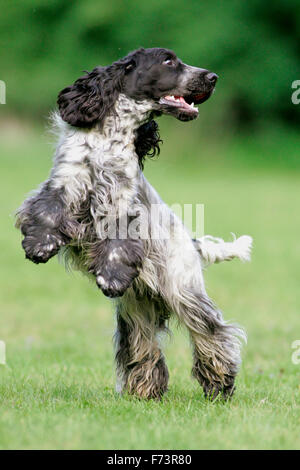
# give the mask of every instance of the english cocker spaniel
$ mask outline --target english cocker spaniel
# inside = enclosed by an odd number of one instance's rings
[[[213,399],[220,393],[225,398],[232,395],[240,361],[240,339],[244,337],[244,331],[236,325],[226,323],[220,313],[206,294],[203,277],[203,265],[236,257],[247,260],[250,255],[251,237],[245,236],[229,244],[209,236],[193,240],[181,221],[160,198],[143,174],[144,157],[159,152],[160,137],[154,117],[166,114],[183,121],[194,120],[198,115],[197,106],[206,101],[213,93],[218,77],[213,72],[183,63],[172,51],[161,48],[137,50],[109,66],[95,68],[61,91],[58,98],[59,112],[55,116],[60,135],[50,176],[33,195],[26,199],[17,214],[17,225],[24,236],[22,244],[27,258],[36,263],[44,263],[59,252],[64,254],[70,264],[91,276],[105,295],[115,298],[117,325],[115,337],[118,391],[126,390],[143,398],[161,398],[168,386],[168,371],[159,341],[160,333],[166,330],[170,316],[174,314],[188,329],[193,347],[193,375],[203,387],[205,395]]]

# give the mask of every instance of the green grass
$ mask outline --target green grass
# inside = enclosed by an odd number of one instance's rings
[[[230,232],[251,234],[254,238],[253,261],[248,265],[236,261],[211,267],[206,273],[207,291],[224,312],[225,318],[236,320],[247,329],[248,343],[243,352],[243,364],[237,380],[237,392],[229,403],[205,401],[202,391],[190,377],[191,355],[186,333],[173,327],[174,337],[166,342],[165,349],[170,372],[170,389],[162,402],[144,402],[128,396],[120,397],[114,391],[112,340],[114,319],[111,303],[90,283],[78,274],[66,274],[55,258],[45,265],[37,266],[25,260],[20,245],[21,235],[13,228],[13,213],[27,193],[47,177],[51,163],[51,147],[47,145],[48,137],[39,132],[19,127],[2,131],[0,147],[1,159],[1,294],[0,339],[6,342],[7,366],[0,366],[0,449],[7,449],[92,449],[299,449],[300,366],[291,362],[292,342],[300,338],[299,319],[299,266],[300,260],[299,237],[299,170],[295,164],[296,158],[295,138],[266,142],[261,139],[227,141],[220,146],[217,140],[193,137],[184,125],[176,123],[174,129],[164,130],[169,134],[159,160],[146,163],[146,174],[167,202],[205,203],[205,232],[228,239]],[[291,157],[285,161],[284,152]],[[272,151],[275,163],[271,166]]]

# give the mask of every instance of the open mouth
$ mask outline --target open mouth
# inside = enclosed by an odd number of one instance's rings
[[[194,106],[200,104],[207,100],[211,96],[211,91],[209,92],[205,92],[197,94],[193,94],[185,97],[181,96],[167,95],[160,98],[159,103],[165,105],[175,107],[180,109],[180,110],[189,114],[198,115],[198,109]]]

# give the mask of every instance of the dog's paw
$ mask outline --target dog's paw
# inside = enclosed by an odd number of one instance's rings
[[[121,265],[118,271],[110,272],[104,270],[100,273],[96,273],[96,282],[98,286],[106,296],[111,298],[118,297],[122,296],[132,283],[134,279],[138,276],[139,272],[137,268]]]
[[[192,374],[197,380],[202,387],[204,392],[205,398],[213,402],[217,397],[219,397],[224,400],[229,399],[233,394],[235,390],[234,381],[235,383],[235,373],[225,373],[219,376],[216,370],[214,371],[214,375],[212,378],[211,374],[203,374],[203,366],[202,361],[198,360],[194,365],[192,370]]]
[[[143,245],[141,240],[135,240],[127,239],[125,240],[106,240],[99,243],[99,245],[94,247],[91,253],[94,260],[90,270],[95,275],[97,285],[107,297],[115,297],[122,296],[139,274],[139,270],[142,264],[143,252]]]
[[[219,397],[224,400],[229,400],[227,399],[231,398],[234,393],[235,389],[234,382],[234,378],[235,377],[227,376],[226,384],[222,384],[221,382],[212,382],[204,381],[202,384],[203,389],[205,397],[206,398],[211,401],[213,401],[218,397]]]
[[[30,235],[26,236],[22,242],[23,248],[26,254],[26,258],[37,264],[42,263],[46,263],[49,259],[57,254],[61,246],[65,245],[65,240],[59,234],[47,233],[42,234],[44,235],[39,234],[39,236]]]

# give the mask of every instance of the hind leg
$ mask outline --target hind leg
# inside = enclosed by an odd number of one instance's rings
[[[117,310],[117,328],[115,337],[117,376],[117,391],[120,392],[126,390],[131,394],[137,395],[141,398],[152,399],[150,398],[160,399],[167,390],[169,374],[163,355],[158,342],[157,333],[165,329],[165,320],[155,313],[155,305],[150,301],[145,302],[140,302],[135,299],[132,289],[129,289],[119,303]]]
[[[224,322],[220,313],[216,309],[212,302],[206,297],[198,297],[198,306],[197,310],[190,309],[184,310],[182,319],[189,331],[193,347],[193,365],[192,374],[203,388],[205,396],[213,400],[220,394],[225,399],[229,398],[233,393],[235,389],[234,382],[239,369],[240,359],[240,343],[237,336],[241,335],[241,330],[232,325],[228,325]],[[199,313],[201,312],[203,323],[199,326]]]
[[[240,360],[240,342],[237,336],[242,336],[243,332],[236,326],[226,324],[221,315],[207,296],[195,293],[194,290],[189,290],[185,288],[181,292],[180,301],[176,303],[176,312],[180,320],[187,328],[189,332],[193,348],[193,365],[192,374],[203,388],[206,397],[214,399],[220,392],[225,399],[232,395],[234,391],[234,380],[239,368]]]
[[[240,364],[240,342],[238,336],[243,337],[244,333],[240,328],[225,323],[220,312],[216,308],[205,292],[200,261],[192,244],[188,240],[184,245],[180,240],[180,245],[176,246],[176,241],[172,240],[169,248],[171,256],[167,259],[166,272],[166,279],[164,283],[164,296],[179,319],[188,329],[193,347],[193,375],[204,389],[205,396],[214,399],[220,392],[225,399],[232,395],[234,388],[234,380]]]

